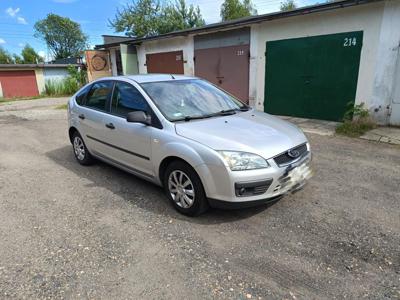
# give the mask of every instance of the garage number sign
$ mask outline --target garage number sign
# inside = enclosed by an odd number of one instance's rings
[[[343,46],[346,47],[356,46],[357,45],[357,41],[356,37],[352,37],[348,38],[344,38]]]

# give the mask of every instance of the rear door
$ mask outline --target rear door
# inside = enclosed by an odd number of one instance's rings
[[[136,111],[142,111],[149,112],[149,107],[147,102],[142,95],[134,86],[127,82],[117,81],[114,87],[111,103],[111,109],[110,113],[104,121],[104,127],[106,131],[105,135],[106,141],[109,144],[104,154],[109,158],[135,172],[148,177],[152,177],[154,172],[151,161],[151,139],[153,127],[137,123],[128,123],[125,118],[129,112]]]
[[[103,154],[107,152],[107,146],[103,143],[105,131],[104,118],[109,114],[107,114],[113,85],[113,81],[101,81],[93,84],[88,93],[84,105],[80,107],[78,115],[79,121],[79,128],[81,135],[82,135],[89,150],[95,154]]]

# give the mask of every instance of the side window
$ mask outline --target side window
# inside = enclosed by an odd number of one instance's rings
[[[83,89],[76,95],[75,100],[76,101],[78,105],[82,105],[86,95],[89,89],[89,86]]]
[[[98,82],[93,84],[87,96],[85,105],[89,107],[92,107],[101,110],[105,111],[106,109],[106,103],[109,96],[111,92],[113,83],[110,81],[105,81],[103,82]]]
[[[119,115],[125,117],[129,112],[136,111],[148,111],[148,105],[146,101],[142,95],[135,87],[130,84],[121,82],[117,82],[114,89],[112,101],[111,112],[114,114]]]

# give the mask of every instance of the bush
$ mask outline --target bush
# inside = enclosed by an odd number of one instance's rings
[[[48,96],[68,96],[74,94],[80,87],[74,78],[68,77],[66,79],[62,80],[47,80],[45,84],[45,94]]]
[[[81,87],[86,83],[86,72],[73,66],[69,66],[68,69],[69,76],[62,80],[47,80],[45,83],[45,94],[48,96],[68,96],[73,94]]]
[[[337,125],[336,132],[338,134],[345,135],[351,137],[358,137],[362,135],[368,131],[376,127],[376,125],[370,117],[368,109],[365,108],[363,103],[357,105],[353,105],[353,103],[348,103],[349,109],[345,112],[343,120],[344,122],[338,126]]]

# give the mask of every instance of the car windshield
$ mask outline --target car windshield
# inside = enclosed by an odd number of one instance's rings
[[[238,100],[207,82],[199,79],[191,79],[189,80],[182,80],[145,83],[141,84],[144,89],[167,119],[174,121],[195,119],[233,113],[242,110],[248,110],[247,106]]]

